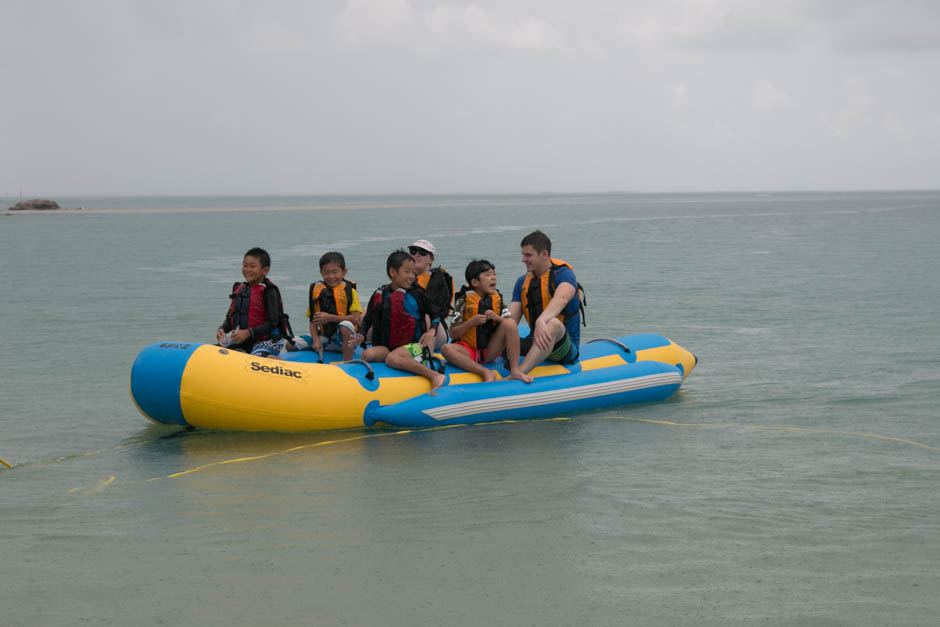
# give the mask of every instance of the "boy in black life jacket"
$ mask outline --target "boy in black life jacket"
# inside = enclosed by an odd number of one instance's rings
[[[217,330],[216,336],[218,344],[255,355],[276,358],[286,340],[292,336],[278,288],[267,277],[270,267],[270,256],[265,250],[257,247],[249,250],[243,258],[242,271],[244,282],[237,282],[233,285],[229,310],[222,324]]]
[[[421,375],[431,382],[431,395],[436,395],[436,390],[446,382],[445,376],[429,368],[430,348],[434,343],[435,330],[430,327],[429,305],[423,290],[414,286],[415,278],[414,263],[408,252],[401,250],[392,253],[387,260],[387,273],[391,283],[377,290],[370,299],[358,334],[349,340],[349,344],[354,347],[363,341],[371,329],[372,346],[363,351],[362,359],[373,362],[384,361],[388,366]]]
[[[310,320],[311,348],[316,352],[321,352],[325,346],[331,350],[342,350],[344,362],[353,358],[355,346],[348,341],[355,335],[362,313],[362,309],[354,282],[346,279],[347,272],[344,256],[338,252],[327,252],[319,259],[319,264],[322,280],[310,285],[309,292],[307,316]]]
[[[518,328],[496,287],[497,283],[494,266],[486,260],[473,260],[466,266],[465,277],[468,284],[457,295],[455,312],[451,320],[450,336],[456,341],[442,347],[441,352],[448,362],[463,369],[480,375],[487,382],[495,380],[495,373],[483,365],[496,358],[506,349],[510,378],[530,383],[532,378],[521,371],[519,366],[520,344]]]

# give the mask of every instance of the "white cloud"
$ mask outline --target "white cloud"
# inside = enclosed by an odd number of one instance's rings
[[[416,12],[408,0],[348,0],[345,7],[340,13],[337,19],[337,28],[341,39],[347,43],[364,45],[373,44],[388,44],[406,40],[413,32],[417,24]]]
[[[360,45],[385,45],[430,43],[447,46],[476,46],[531,51],[545,51],[561,48],[564,38],[549,21],[535,15],[510,16],[476,3],[458,4],[448,2],[418,9],[407,0],[349,0],[337,19],[337,31],[344,42]]]
[[[673,110],[680,111],[685,109],[688,107],[690,96],[690,90],[687,84],[683,83],[678,83],[671,86],[669,90],[669,98],[670,106]]]
[[[429,10],[424,16],[424,24],[437,40],[443,43],[456,43],[467,42],[480,45],[534,51],[558,49],[562,43],[562,36],[548,21],[532,16],[516,19],[499,16],[477,4],[461,5],[445,4]]]
[[[762,112],[784,111],[793,108],[797,102],[792,96],[775,85],[770,80],[762,79],[756,82],[752,90],[751,101],[752,106],[755,111]]]
[[[830,0],[826,2],[812,2],[799,6],[801,18],[819,27],[827,43],[838,49],[853,52],[901,51],[920,52],[940,50],[940,4],[934,0],[870,0],[866,2],[855,0]]]
[[[718,1],[710,0],[666,0],[660,3],[626,5],[619,29],[630,46],[726,50],[784,48],[793,45],[797,30],[794,21],[786,15],[787,2],[756,4],[739,0]]]
[[[282,53],[294,53],[302,51],[307,47],[306,40],[293,30],[283,23],[271,21],[266,21],[253,26],[251,33],[251,42],[258,49]]]

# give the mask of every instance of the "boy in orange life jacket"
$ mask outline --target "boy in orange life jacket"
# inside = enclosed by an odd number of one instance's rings
[[[391,283],[377,290],[370,299],[358,334],[352,337],[348,343],[353,347],[362,342],[372,330],[372,346],[363,351],[362,359],[373,362],[384,361],[388,366],[423,376],[431,382],[430,395],[436,395],[436,390],[446,382],[445,376],[429,368],[430,347],[434,343],[435,330],[430,327],[429,304],[423,290],[415,286],[414,262],[409,253],[402,249],[390,254],[387,260],[387,273]]]
[[[466,266],[465,277],[468,284],[457,295],[457,305],[451,321],[450,335],[456,342],[442,346],[441,352],[448,362],[465,370],[478,374],[487,382],[495,380],[495,373],[483,365],[497,357],[506,349],[510,378],[530,383],[533,379],[521,371],[519,365],[520,343],[518,329],[503,301],[502,296],[496,288],[497,282],[494,266],[486,260],[473,260]]]
[[[319,264],[322,280],[309,286],[307,316],[310,320],[311,348],[316,352],[320,352],[326,344],[330,350],[342,350],[344,362],[352,359],[355,347],[347,341],[353,337],[360,322],[362,311],[355,283],[345,279],[347,271],[344,256],[338,252],[327,252],[319,259]]]
[[[283,307],[278,287],[266,278],[270,268],[270,256],[265,250],[257,247],[251,249],[243,256],[242,275],[245,281],[233,285],[229,310],[221,326],[217,330],[216,337],[221,346],[226,338],[225,344],[234,349],[262,356],[276,357],[290,334],[283,311]]]

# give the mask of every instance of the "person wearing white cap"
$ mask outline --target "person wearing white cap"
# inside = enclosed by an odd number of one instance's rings
[[[454,285],[452,276],[441,266],[431,269],[434,260],[435,248],[431,242],[425,239],[418,239],[409,246],[408,251],[414,261],[416,284],[425,290],[434,311],[431,324],[437,328],[434,350],[438,351],[448,340],[448,334],[445,321],[451,310],[454,296]]]

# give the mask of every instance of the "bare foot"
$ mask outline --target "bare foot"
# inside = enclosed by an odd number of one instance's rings
[[[520,370],[516,370],[510,372],[508,379],[513,380],[519,380],[523,382],[528,384],[533,382],[533,378]]]
[[[496,374],[492,370],[486,369],[486,373],[482,375],[483,382],[492,382],[496,380]]]
[[[431,390],[427,393],[431,396],[436,396],[439,388],[443,386],[446,381],[445,375],[435,372],[433,378],[429,381],[431,381]]]

